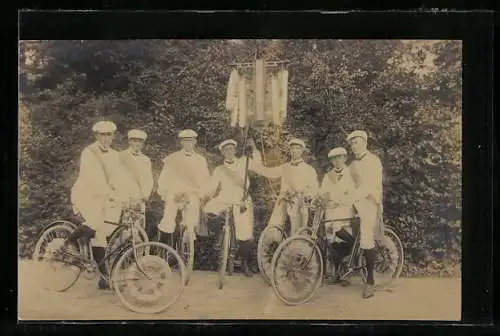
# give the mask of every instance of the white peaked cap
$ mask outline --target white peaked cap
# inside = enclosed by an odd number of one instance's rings
[[[328,154],[328,158],[330,158],[341,155],[347,155],[347,151],[342,147],[335,147],[337,148],[333,148]]]
[[[221,152],[223,148],[227,145],[232,145],[237,146],[237,142],[235,140],[231,139],[227,139],[220,143],[220,146],[219,144],[218,148]]]
[[[100,121],[95,124],[94,125],[92,129],[94,132],[101,133],[115,132],[117,128],[115,124],[113,122],[109,121]]]
[[[197,134],[194,130],[188,129],[186,129],[179,132],[178,137],[182,139],[183,138],[197,138],[198,135]]]
[[[299,145],[304,148],[306,148],[306,146],[304,142],[304,141],[301,140],[296,138],[292,138],[294,139],[289,140],[288,145],[290,146],[295,145]]]
[[[367,133],[364,131],[360,130],[356,130],[354,131],[348,135],[347,140],[348,141],[356,137],[360,137],[367,141],[368,137]]]
[[[131,139],[138,139],[147,140],[145,139],[149,136],[146,133],[146,132],[139,130],[135,129],[128,131],[128,138]]]

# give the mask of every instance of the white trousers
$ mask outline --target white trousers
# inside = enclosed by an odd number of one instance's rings
[[[364,200],[354,204],[359,214],[360,220],[360,245],[361,249],[371,249],[375,247],[375,231],[377,227],[378,223],[379,207],[375,202],[368,200]]]
[[[268,223],[268,226],[277,226],[283,228],[286,217],[287,214],[290,218],[291,226],[290,234],[292,235],[299,229],[307,225],[309,216],[308,209],[303,207],[304,208],[300,208],[297,204],[288,204],[284,202],[277,202],[274,208]]]
[[[254,211],[253,207],[253,203],[249,200],[247,208],[245,212],[240,213],[240,207],[233,207],[233,214],[235,230],[235,235],[237,240],[245,241],[253,239],[253,215]],[[207,203],[204,208],[204,212],[213,214],[218,215],[223,215],[228,206],[227,203],[231,201],[223,202],[226,200],[216,197]]]
[[[158,226],[158,229],[166,233],[172,233],[175,231],[177,214],[179,210],[183,210],[182,216],[182,223],[185,225],[188,232],[195,233],[196,228],[200,222],[200,200],[195,194],[188,194],[189,203],[184,208],[184,204],[175,202],[173,194],[166,196],[165,203],[164,214]]]
[[[117,203],[113,202],[101,202],[93,200],[88,200],[76,205],[78,211],[84,219],[86,225],[96,231],[96,235],[92,242],[93,246],[100,247],[106,247],[107,243],[106,238],[116,229],[115,225],[105,223],[104,221],[108,221],[117,223],[119,222],[122,210],[121,206]]]

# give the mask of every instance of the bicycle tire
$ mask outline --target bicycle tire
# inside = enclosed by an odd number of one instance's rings
[[[271,271],[270,267],[273,256],[280,243],[284,241],[287,237],[286,234],[282,228],[277,226],[267,226],[261,233],[258,241],[257,248],[257,263],[259,271],[262,277],[268,285],[271,285],[270,272]],[[281,239],[275,242],[275,247],[273,251],[268,251],[268,246],[265,246],[266,235],[270,233],[271,230],[276,230],[281,237]]]
[[[177,251],[184,261],[186,268],[185,286],[189,283],[191,274],[193,270],[194,266],[194,260],[195,248],[194,244],[195,242],[193,234],[189,235],[187,230],[184,226],[181,230],[180,240],[178,238],[176,249]]]
[[[271,281],[274,292],[278,299],[287,305],[294,306],[306,303],[310,301],[322,284],[324,275],[324,263],[322,254],[317,244],[313,240],[306,236],[292,236],[282,242],[274,254],[272,262],[272,272]],[[310,247],[313,247],[312,253],[313,253],[312,257],[309,262],[315,260],[319,269],[316,275],[312,288],[305,295],[293,300],[291,296],[287,296],[285,292],[280,289],[280,283],[277,273],[278,265],[283,257],[283,253],[286,248],[290,248],[293,252],[298,249],[289,247],[295,243],[300,243],[301,241]],[[306,260],[310,257],[306,254],[303,260]]]
[[[392,228],[386,226],[384,229],[384,235],[391,236],[391,240],[395,243],[397,251],[398,256],[398,260],[394,271],[391,276],[387,281],[380,283],[376,280],[375,287],[378,289],[384,289],[390,286],[393,282],[399,278],[402,271],[403,266],[404,262],[404,249],[401,241],[399,237],[396,233]],[[361,272],[361,276],[364,283],[366,283],[367,276],[367,272],[363,255],[364,254],[360,254],[359,258],[359,265],[362,265]]]
[[[70,272],[66,272],[65,274],[68,280],[66,284],[62,284],[58,286],[57,280],[62,279],[60,275],[53,279],[48,276],[49,269],[45,267],[49,265],[43,265],[43,260],[49,261],[49,257],[53,256],[54,250],[52,250],[51,255],[47,255],[48,250],[44,253],[43,246],[42,246],[48,236],[52,233],[61,232],[65,232],[66,239],[77,229],[76,225],[70,222],[64,221],[57,221],[51,223],[42,231],[37,240],[32,256],[32,260],[36,263],[36,267],[40,266],[41,271],[43,266],[44,273],[41,277],[41,285],[47,290],[57,292],[62,292],[66,291],[76,283],[84,271],[78,266],[66,263],[63,261],[56,261],[54,262],[62,265],[75,267]],[[60,249],[65,242],[60,240],[54,248],[55,249]],[[80,255],[85,255],[80,244],[79,244],[77,253]],[[44,280],[46,280],[47,286],[43,286]],[[57,240],[62,238],[56,237]]]
[[[115,267],[113,268],[110,280],[115,293],[126,308],[134,312],[144,314],[157,314],[163,312],[177,302],[184,290],[185,276],[185,266],[181,257],[175,249],[166,244],[158,242],[148,242],[132,246],[123,252],[116,263]],[[165,303],[157,305],[150,305],[146,307],[139,306],[133,303],[127,298],[121,290],[119,283],[123,281],[119,276],[118,272],[124,264],[127,258],[134,254],[134,248],[138,250],[142,249],[147,250],[148,254],[140,253],[142,266],[144,266],[144,260],[154,255],[149,253],[158,249],[163,249],[173,256],[177,265],[180,274],[179,278],[179,287],[173,298]],[[166,260],[167,269],[171,270],[171,267]],[[137,264],[137,259],[134,260]]]
[[[225,225],[222,230],[223,235],[221,247],[219,255],[219,264],[217,284],[219,289],[223,289],[225,280],[226,272],[228,261],[230,245],[230,238],[231,230],[229,226]]]

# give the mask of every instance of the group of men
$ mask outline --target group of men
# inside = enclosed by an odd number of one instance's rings
[[[217,222],[228,210],[232,211],[242,264],[245,275],[252,276],[248,266],[251,256],[251,243],[253,239],[253,203],[248,191],[249,181],[246,174],[248,170],[271,179],[281,179],[280,194],[267,225],[283,226],[287,216],[290,220],[292,233],[307,224],[309,212],[304,208],[307,201],[319,195],[327,196],[328,204],[325,215],[330,218],[353,218],[355,209],[361,220],[360,243],[365,255],[367,267],[367,284],[363,291],[363,297],[368,298],[374,295],[373,271],[375,260],[374,244],[382,207],[382,166],[378,157],[367,150],[367,133],[363,131],[354,131],[346,138],[356,158],[350,165],[346,165],[347,151],[341,147],[333,148],[328,155],[334,168],[327,173],[320,185],[316,170],[302,159],[306,146],[303,140],[293,139],[288,142],[291,158],[289,162],[276,167],[266,167],[262,162],[262,155],[251,140],[252,154],[248,159],[237,156],[238,143],[232,139],[224,140],[218,147],[225,161],[210,173],[206,159],[195,151],[198,136],[195,131],[187,129],[178,133],[181,149],[167,156],[163,161],[163,168],[159,176],[157,192],[165,203],[164,214],[158,226],[160,241],[171,244],[178,213],[182,209],[182,222],[188,234],[195,238],[205,230],[201,216],[203,212],[212,221]],[[115,228],[106,222],[118,222],[124,205],[132,201],[143,204],[150,197],[153,187],[151,160],[141,152],[148,135],[142,130],[132,130],[128,132],[129,148],[119,153],[112,149],[111,144],[116,132],[116,125],[109,121],[101,121],[94,125],[95,142],[84,149],[81,155],[79,176],[73,188],[71,197],[75,213],[80,213],[87,225],[96,232],[93,244],[93,253],[97,262],[102,260],[108,236]],[[108,288],[104,279],[99,280],[99,288]],[[332,229],[337,232],[343,223],[339,223]]]

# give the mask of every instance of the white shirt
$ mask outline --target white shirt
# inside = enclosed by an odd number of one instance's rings
[[[83,149],[81,156],[79,174],[77,180],[72,189],[71,196],[72,202],[77,208],[80,202],[106,202],[110,197],[121,202],[138,195],[138,188],[131,182],[129,174],[122,165],[117,151],[110,149],[102,150],[97,141]]]
[[[164,198],[170,193],[176,194],[179,193],[188,193],[199,192],[201,197],[206,191],[210,181],[210,174],[207,161],[204,157],[197,153],[186,153],[181,150],[168,155],[164,160],[164,166],[160,174],[158,182],[158,194]]]
[[[220,201],[235,202],[241,200],[243,196],[244,186],[246,158],[235,158],[233,163],[224,162],[223,164],[216,167],[212,176],[209,188],[209,192],[213,194],[220,187],[217,197]],[[248,189],[249,184],[249,180],[247,178],[246,184]]]
[[[354,199],[355,184],[352,178],[350,170],[346,167],[345,167],[340,170],[333,169],[326,173],[323,179],[320,190],[321,193],[324,194],[328,193],[330,202],[333,203],[337,203],[342,206],[352,206]]]
[[[263,167],[260,151],[254,151],[254,161],[251,167],[252,170],[259,174],[272,179],[281,179],[281,183],[280,194],[289,191],[302,192],[307,196],[315,196],[318,191],[319,187],[317,174],[315,169],[310,165],[301,160],[300,162],[296,163],[289,162],[276,167]]]
[[[370,198],[374,201],[379,204],[382,202],[382,185],[383,173],[381,161],[376,155],[368,151],[367,151],[351,163],[349,168],[351,169],[356,187],[356,198],[359,200],[363,200]]]
[[[149,198],[154,184],[152,171],[152,167],[150,158],[142,153],[134,153],[129,149],[119,152],[122,163],[131,176],[134,182],[138,184],[142,192],[143,198],[147,199]]]

